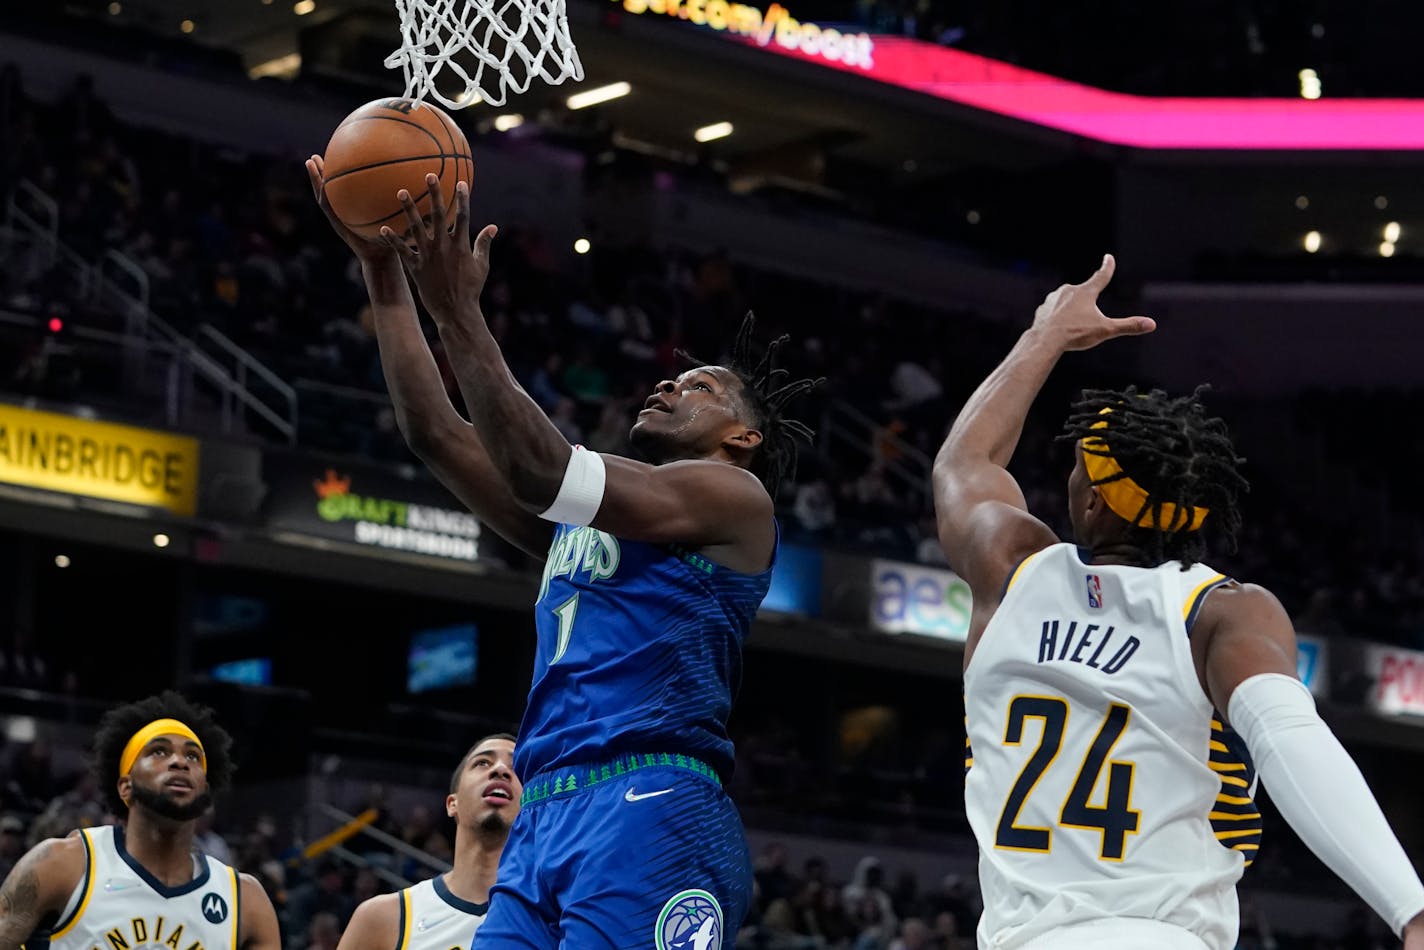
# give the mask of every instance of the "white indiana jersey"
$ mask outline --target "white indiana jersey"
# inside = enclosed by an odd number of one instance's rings
[[[1207,593],[1228,579],[1202,564],[1183,571],[1176,561],[1154,568],[1085,564],[1072,544],[1056,544],[1026,559],[1014,573],[965,670],[967,813],[978,843],[984,910],[978,930],[979,947],[1010,950],[1058,929],[1093,921],[1132,918],[1163,921],[1194,934],[1213,950],[1232,949],[1240,924],[1235,885],[1260,844],[1260,816],[1251,800],[1256,778],[1242,742],[1222,724],[1199,684],[1190,649],[1190,628]]]
[[[123,827],[102,826],[80,830],[87,853],[86,872],[50,934],[39,933],[26,946],[34,950],[47,944],[53,950],[237,950],[240,882],[235,870],[210,857],[194,853],[195,875],[190,882],[172,887],[165,886],[126,852]]]
[[[488,903],[477,904],[460,898],[452,894],[441,875],[400,891],[400,940],[396,950],[468,950],[472,943],[474,935],[486,916]]]

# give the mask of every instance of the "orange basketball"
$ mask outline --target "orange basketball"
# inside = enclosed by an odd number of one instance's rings
[[[410,228],[396,195],[402,189],[408,190],[423,216],[429,213],[431,199],[424,179],[427,174],[439,175],[441,192],[447,208],[453,208],[457,180],[471,183],[474,169],[470,147],[464,134],[447,114],[433,105],[393,97],[367,103],[347,116],[334,131],[323,156],[325,191],[333,211],[348,228],[366,239],[377,240],[382,226],[389,226],[398,234],[406,234]]]

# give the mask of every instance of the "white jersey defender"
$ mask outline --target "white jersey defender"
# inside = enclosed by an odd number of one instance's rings
[[[1085,564],[1074,544],[1056,544],[1028,557],[1015,571],[965,670],[967,746],[966,811],[978,842],[984,909],[978,932],[979,947],[1018,948],[1051,933],[1086,925],[1087,945],[1096,945],[1093,923],[1140,919],[1144,928],[1184,929],[1212,950],[1233,948],[1240,923],[1235,886],[1260,843],[1261,821],[1252,800],[1256,777],[1242,742],[1222,724],[1199,682],[1191,654],[1189,631],[1205,595],[1228,579],[1200,563],[1185,571],[1174,561],[1154,568]]]
[[[488,903],[478,904],[458,898],[449,889],[441,876],[418,883],[400,892],[400,941],[396,950],[469,950],[475,934],[487,914]]]
[[[87,853],[86,871],[53,930],[26,943],[31,950],[47,945],[52,950],[140,950],[237,950],[240,884],[236,871],[213,858],[195,853],[195,877],[189,883],[167,888],[128,854],[124,844],[124,830],[116,826],[102,826],[81,830]]]

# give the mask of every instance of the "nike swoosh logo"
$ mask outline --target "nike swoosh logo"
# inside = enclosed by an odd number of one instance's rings
[[[427,918],[423,918],[418,922],[417,931],[422,933],[439,925],[447,918],[445,917],[440,917],[433,920]]]
[[[658,791],[640,794],[636,793],[634,789],[631,788],[625,793],[624,800],[630,803],[671,793],[674,789],[668,788]]]
[[[105,885],[105,892],[115,892],[127,889],[133,886],[133,882],[108,880]]]

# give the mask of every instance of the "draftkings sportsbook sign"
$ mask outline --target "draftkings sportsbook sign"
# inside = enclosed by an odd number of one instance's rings
[[[268,455],[263,460],[263,480],[267,483],[266,522],[271,528],[357,545],[465,561],[476,561],[481,527],[478,521],[438,486],[422,481],[408,480],[378,468],[303,456]]]

